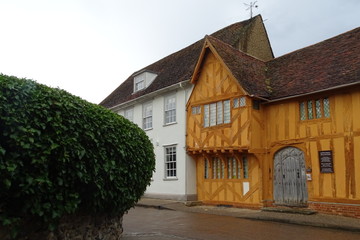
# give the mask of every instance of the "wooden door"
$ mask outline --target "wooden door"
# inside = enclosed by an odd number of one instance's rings
[[[274,159],[274,196],[275,204],[297,206],[306,204],[308,196],[306,182],[306,171],[305,166],[304,155],[302,151],[294,147],[287,147],[280,150],[275,154]]]

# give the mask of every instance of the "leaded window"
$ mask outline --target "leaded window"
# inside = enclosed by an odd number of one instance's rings
[[[329,100],[328,98],[324,98],[323,101],[324,117],[329,118],[330,116],[330,105]]]
[[[210,103],[210,126],[215,126],[216,124],[216,114],[217,116],[216,111],[217,111],[216,107],[216,103],[212,103],[211,105]]]
[[[245,154],[242,158],[243,174],[243,178],[246,179],[249,177],[248,161],[247,157]]]
[[[302,120],[306,120],[306,109],[305,102],[301,102],[300,105],[300,119]]]
[[[217,102],[217,119],[216,123],[218,124],[222,124],[223,122],[223,104],[220,100],[220,102]]]
[[[321,100],[315,100],[315,112],[316,118],[321,118],[322,116]]]
[[[207,104],[204,105],[204,113],[203,126],[205,127],[209,127],[218,125],[226,123],[230,123],[231,118],[230,105],[230,100],[226,100],[224,101],[219,101],[215,103]]]
[[[313,101],[308,101],[307,103],[308,115],[308,119],[313,119]]]
[[[204,127],[209,127],[209,117],[210,115],[209,110],[209,108],[210,110],[209,105],[204,105]]]
[[[240,165],[239,165],[237,160],[233,157],[229,157],[227,160],[228,174],[228,179],[239,179],[240,177]]]
[[[244,96],[242,97],[240,97],[240,107],[242,107],[246,106],[246,97]]]
[[[201,113],[201,109],[200,106],[196,106],[192,107],[192,114],[195,115],[200,114]]]
[[[204,178],[207,179],[209,178],[209,163],[208,159],[205,158],[204,161]]]
[[[212,160],[212,167],[213,173],[212,175],[213,179],[223,179],[224,177],[224,164],[222,160],[220,158],[214,157]]]
[[[247,97],[243,96],[239,98],[235,98],[233,101],[233,107],[236,108],[241,107],[245,107],[246,105],[246,98]]]
[[[222,103],[224,103],[224,123],[230,123],[231,119],[230,104],[230,100],[226,100]]]
[[[305,120],[319,119],[324,118],[329,118],[330,116],[330,105],[329,100],[328,98],[324,98],[322,99],[310,100],[301,102],[299,103],[300,119],[300,120],[304,121]]]
[[[239,98],[235,98],[233,101],[233,108],[238,108],[240,106],[240,102]]]

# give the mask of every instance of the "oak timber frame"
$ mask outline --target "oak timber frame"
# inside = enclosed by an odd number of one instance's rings
[[[195,86],[187,105],[187,151],[197,163],[197,183],[198,199],[206,203],[217,204],[226,204],[249,207],[272,206],[276,200],[274,187],[275,155],[279,150],[289,147],[299,148],[303,153],[305,159],[300,169],[303,178],[305,169],[310,177],[304,184],[302,198],[295,205],[313,208],[320,204],[339,204],[343,207],[356,208],[360,210],[360,170],[360,152],[360,136],[360,86],[345,88],[286,99],[276,102],[262,104],[259,110],[253,109],[253,97],[243,89],[211,44],[206,42],[192,81]],[[224,160],[228,156],[240,156],[245,153],[249,156],[249,161],[252,165],[249,180],[249,191],[243,196],[243,180],[221,179],[204,179],[202,160],[206,157],[216,156]],[[203,127],[203,110],[198,114],[192,114],[191,107],[212,103],[229,99],[232,106],[234,98],[246,96],[246,106],[239,108],[231,108],[231,123],[209,127]],[[299,102],[328,98],[330,105],[330,116],[325,118],[300,120]],[[331,150],[334,155],[334,173],[322,174],[319,167],[318,151]]]

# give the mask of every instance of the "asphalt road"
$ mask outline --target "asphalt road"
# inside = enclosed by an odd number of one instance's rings
[[[226,216],[166,210],[160,210],[152,208],[135,207],[135,209],[131,209],[128,214],[124,215],[123,226],[124,227],[123,240],[223,240],[231,240],[235,239],[252,240],[286,240],[284,239],[295,240],[360,240],[360,233],[304,226],[279,223],[248,220]]]

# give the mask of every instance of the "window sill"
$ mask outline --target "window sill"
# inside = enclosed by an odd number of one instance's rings
[[[148,128],[146,129],[142,129],[145,131],[149,131],[154,129],[152,128]]]
[[[169,126],[177,124],[177,122],[170,122],[172,123],[167,123],[162,126],[164,127]]]
[[[212,126],[210,126],[206,127],[202,126],[202,130],[207,131],[217,128],[226,128],[231,127],[231,122],[229,123],[225,123]]]
[[[209,178],[206,179],[204,178],[205,181],[212,181],[221,182],[225,181],[236,182],[242,183],[240,182],[247,182],[250,180],[247,178],[231,179],[223,178],[215,178],[217,179]]]
[[[163,181],[176,181],[179,179],[176,177],[171,177],[167,178],[163,178]]]
[[[309,119],[301,120],[301,119],[299,120],[300,124],[312,123],[317,122],[331,122],[331,117],[325,118],[324,116],[323,118],[319,118]]]

